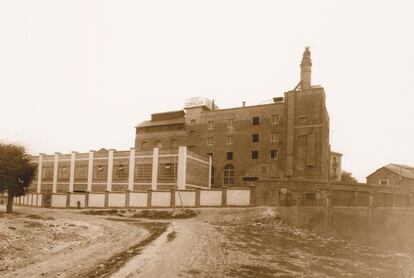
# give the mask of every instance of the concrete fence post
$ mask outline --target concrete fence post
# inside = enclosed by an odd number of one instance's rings
[[[195,207],[200,207],[201,192],[199,188],[197,188],[195,192],[196,196],[195,194]]]
[[[171,198],[170,203],[172,208],[175,208],[176,206],[176,202],[175,197],[176,189],[172,188],[171,191]]]
[[[130,192],[132,191],[128,190],[127,189],[125,196],[126,200],[125,198],[125,207],[129,208],[130,206]]]
[[[88,208],[89,206],[89,192],[85,192],[85,208]]]
[[[109,192],[107,191],[105,191],[105,196],[104,207],[107,208],[108,208],[109,198]]]
[[[222,205],[220,206],[225,207],[227,206],[227,195],[228,187],[224,187],[222,190]]]
[[[70,208],[70,202],[71,196],[71,192],[67,192],[66,205],[67,208]]]
[[[295,221],[296,227],[299,227],[300,223],[299,222],[299,211],[301,204],[301,197],[297,197],[296,199],[295,214]]]
[[[152,207],[152,189],[148,189],[147,194],[147,207],[150,208]]]

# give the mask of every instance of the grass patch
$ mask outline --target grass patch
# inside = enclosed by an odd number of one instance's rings
[[[43,217],[39,215],[27,215],[26,218],[40,220],[54,220],[54,218],[52,217]]]
[[[196,216],[200,212],[189,209],[185,209],[183,210],[172,210],[174,211],[168,210],[143,210],[136,213],[132,215],[133,218],[137,218],[156,219],[186,219],[191,218]]]
[[[118,210],[116,209],[112,209],[108,210],[89,210],[82,212],[83,214],[90,215],[118,215]]]

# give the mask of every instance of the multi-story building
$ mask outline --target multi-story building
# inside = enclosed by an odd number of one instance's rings
[[[330,158],[329,131],[329,118],[325,103],[325,93],[322,86],[311,86],[311,69],[312,65],[309,48],[305,49],[300,67],[301,67],[300,83],[292,90],[284,93],[284,97],[274,97],[273,102],[268,104],[248,106],[244,103],[239,107],[224,109],[219,109],[214,102],[207,99],[199,98],[190,99],[182,110],[152,114],[151,120],[140,123],[136,128],[135,149],[140,150],[150,150],[155,147],[163,149],[174,149],[180,146],[186,146],[193,152],[203,155],[210,155],[213,161],[212,182],[213,186],[242,185],[243,181],[264,178],[303,179],[325,181],[329,180]]]

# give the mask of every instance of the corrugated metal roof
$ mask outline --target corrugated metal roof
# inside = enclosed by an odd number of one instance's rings
[[[389,164],[384,167],[385,168],[403,177],[411,179],[414,179],[414,167],[405,165],[393,164]]]
[[[155,126],[169,125],[178,124],[184,124],[185,122],[185,118],[178,118],[180,119],[175,119],[160,121],[145,121],[137,125],[136,128],[146,127]]]

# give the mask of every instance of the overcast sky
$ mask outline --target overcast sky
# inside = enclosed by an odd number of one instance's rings
[[[295,87],[299,80],[301,57],[305,46],[310,45],[313,64],[313,83],[322,85],[325,89],[330,120],[330,139],[332,150],[343,153],[343,168],[351,172],[361,181],[374,170],[390,162],[414,165],[414,5],[409,1],[211,1],[116,1],[2,0],[0,4],[0,140],[24,144],[32,154],[77,151],[105,148],[128,149],[134,145],[134,128],[139,122],[149,119],[151,113],[181,109],[188,97],[202,96],[214,99],[221,108],[239,106],[243,100],[249,105],[257,104],[277,96]]]

